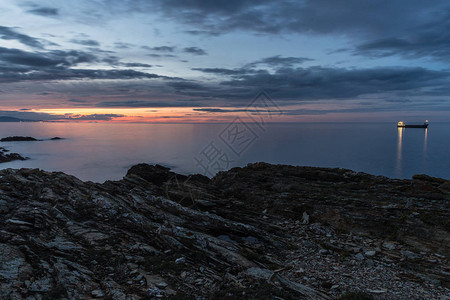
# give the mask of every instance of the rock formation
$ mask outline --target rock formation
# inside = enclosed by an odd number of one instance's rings
[[[140,164],[130,169],[123,180],[99,184],[81,181],[63,173],[28,169],[0,170],[0,299],[158,299],[335,299],[438,299],[449,295],[449,271],[448,260],[450,240],[449,215],[450,181],[419,175],[410,180],[399,180],[341,169],[298,167],[257,163],[223,172],[210,179],[200,175],[186,176],[175,174],[165,167]]]
[[[24,157],[17,153],[6,153],[10,151],[2,147],[0,147],[0,163],[9,162],[9,161],[18,160],[25,160],[28,159]]]
[[[7,137],[0,139],[0,142],[4,142],[19,141],[39,141],[36,138],[23,136],[10,136],[8,137]]]

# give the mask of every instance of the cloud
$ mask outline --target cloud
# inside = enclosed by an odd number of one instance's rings
[[[392,103],[408,103],[412,102],[411,100],[407,99],[387,99],[384,101]]]
[[[188,107],[203,106],[195,101],[198,100],[188,100],[168,102],[155,101],[135,100],[127,100],[123,101],[108,101],[97,103],[95,107],[129,107],[133,108],[154,107]]]
[[[140,63],[124,63],[118,62],[116,58],[112,57],[105,59],[88,52],[73,50],[65,51],[59,50],[55,50],[44,52],[29,52],[17,49],[12,49],[0,47],[0,82],[14,82],[27,80],[59,80],[82,79],[125,79],[148,78],[159,78],[168,79],[169,77],[148,73],[141,72],[130,69],[113,69],[109,70],[101,69],[97,70],[93,69],[83,69],[73,68],[83,63],[93,63],[106,62],[113,65],[119,65],[127,67],[151,67],[151,65]]]
[[[313,59],[302,57],[283,57],[279,55],[269,57],[258,60],[249,64],[248,66],[267,65],[271,67],[293,67],[294,65],[301,64],[308,61],[313,61]]]
[[[125,117],[125,115],[119,114],[91,114],[87,115],[73,114],[66,114],[62,119],[66,120],[87,121],[111,121],[112,119]]]
[[[447,5],[441,5],[440,10],[435,10],[435,7],[431,6],[422,12],[418,11],[422,16],[425,21],[412,20],[409,30],[398,32],[392,30],[388,31],[387,36],[378,37],[359,44],[354,51],[354,54],[378,57],[382,57],[396,55],[411,59],[423,57],[431,57],[439,60],[450,61],[450,54],[448,50],[450,47],[450,6],[447,2]],[[432,3],[436,5],[436,0]]]
[[[205,86],[199,83],[191,81],[187,81],[183,80],[184,81],[173,81],[168,83],[168,85],[176,89],[177,90],[204,90],[205,88]]]
[[[201,71],[201,72],[214,74],[221,75],[241,75],[250,73],[251,71],[250,69],[246,69],[242,68],[238,69],[216,68],[192,68],[192,70]]]
[[[26,11],[29,13],[33,14],[48,17],[52,17],[60,15],[58,9],[49,7],[40,7],[38,8],[33,9]]]
[[[378,95],[390,93],[390,97],[398,102],[412,95],[426,95],[432,93],[437,96],[447,95],[448,91],[444,88],[450,84],[450,71],[437,71],[416,67],[385,67],[361,69],[353,69],[314,66],[291,68],[280,67],[271,72],[262,69],[248,68],[231,69],[221,68],[193,68],[203,72],[228,76],[218,81],[216,85],[208,85],[190,86],[190,89],[181,89],[177,91],[185,95],[209,97],[215,101],[219,99],[226,99],[226,105],[233,106],[246,105],[258,91],[262,89],[266,91],[274,98],[287,105],[301,101],[314,100],[343,100],[354,99],[364,95]]]
[[[80,99],[70,99],[66,101],[69,101],[67,102],[82,103],[87,103],[88,101]]]
[[[192,110],[195,111],[199,112],[216,113],[228,113],[245,112],[249,113],[256,112],[267,112],[267,110],[249,109],[231,109],[213,108],[196,108]]]
[[[333,0],[306,0],[302,1],[280,0],[275,2],[267,0],[235,0],[215,2],[202,1],[166,0],[156,0],[156,6],[161,14],[175,21],[190,26],[184,31],[194,35],[202,34],[215,36],[235,32],[248,32],[261,35],[273,35],[298,33],[312,35],[327,35],[344,36],[353,40],[358,44],[354,54],[378,57],[396,55],[408,58],[427,57],[448,61],[450,57],[448,49],[450,45],[450,2],[442,0],[433,0],[429,1],[411,0],[381,1],[382,3],[370,1],[349,0],[344,3]]]
[[[195,55],[207,55],[207,52],[204,50],[200,48],[196,47],[187,47],[183,49],[184,52],[189,53]]]
[[[448,50],[450,47],[450,33],[448,33],[450,26],[447,28],[438,30],[444,30],[443,32],[437,31],[423,35],[412,36],[408,38],[384,38],[364,43],[357,46],[353,53],[358,55],[362,55],[374,57],[384,57],[396,55],[411,59],[423,57],[433,57],[433,58],[445,61],[450,61],[450,53]]]
[[[174,52],[174,51],[176,47],[168,46],[160,46],[154,47],[142,46],[143,49],[155,51],[162,52]]]
[[[32,52],[27,52],[22,50],[16,49],[12,49],[0,47],[0,63],[8,63],[12,65],[16,65],[32,67],[47,67],[68,66],[75,65],[80,62],[91,62],[95,60],[95,57],[91,55],[82,52],[74,51],[64,52],[66,51],[55,51],[46,53]]]
[[[152,67],[152,65],[143,63],[122,63],[120,64],[126,67],[134,68],[135,67],[144,68],[148,68]]]
[[[155,58],[159,58],[164,57],[173,58],[177,57],[177,56],[170,54],[163,54],[165,55],[157,54],[147,54],[145,55],[151,57]]]
[[[99,46],[100,46],[100,43],[98,41],[90,39],[82,39],[84,40],[78,39],[71,39],[70,42],[73,43],[81,45],[94,47]]]
[[[170,77],[149,73],[140,72],[132,70],[106,70],[84,69],[53,69],[46,71],[38,71],[29,74],[27,73],[13,74],[9,73],[5,74],[0,72],[0,82],[9,82],[28,81],[59,80],[57,81],[80,79],[115,79],[119,80],[140,79],[170,79]]]
[[[419,90],[428,87],[437,87],[448,84],[450,76],[450,72],[444,71],[435,71],[422,68],[393,67],[383,68],[361,69],[330,68],[320,67],[310,67],[308,68],[282,68],[273,73],[265,72],[267,73],[246,74],[237,76],[230,80],[221,82],[221,85],[229,86],[235,88],[240,87],[249,90],[263,89],[269,91],[273,97],[278,97],[296,99],[328,99],[351,98],[366,94],[386,92]]]
[[[119,42],[115,42],[114,45],[115,48],[120,49],[128,49],[133,47],[134,45],[129,43]]]
[[[213,33],[224,33],[237,30],[264,33],[296,32],[305,33],[348,33],[377,35],[389,29],[399,31],[417,23],[417,13],[421,12],[423,18],[431,18],[435,12],[440,12],[445,2],[432,0],[426,3],[419,0],[384,1],[382,5],[370,1],[348,0],[344,7],[341,2],[333,0],[312,0],[298,1],[282,0],[275,2],[267,0],[235,0],[215,2],[203,1],[163,0],[157,0],[156,4],[160,11],[168,17],[178,21],[196,27],[198,31],[203,31]],[[405,25],[405,21],[412,22]]]
[[[9,40],[16,40],[20,42],[25,45],[35,48],[41,49],[44,48],[43,44],[37,39],[24,34],[19,33],[14,29],[10,27],[0,26],[0,39]]]
[[[275,55],[277,56],[268,57],[246,64],[244,67],[232,69],[224,68],[191,68],[194,70],[206,73],[218,75],[233,76],[245,75],[249,74],[262,73],[267,73],[266,69],[255,69],[262,66],[262,67],[266,66],[277,69],[282,68],[291,68],[299,64],[301,64],[307,61],[313,61],[313,59],[302,57],[283,57],[279,55]]]

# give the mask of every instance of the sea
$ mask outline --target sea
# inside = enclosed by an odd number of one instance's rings
[[[37,168],[49,171],[61,171],[86,181],[101,182],[121,179],[130,167],[138,163],[159,164],[170,168],[175,172],[183,174],[199,173],[210,176],[233,167],[241,167],[253,162],[263,162],[301,166],[334,167],[342,168],[395,178],[411,178],[415,173],[450,179],[450,123],[431,123],[427,129],[415,128],[397,128],[395,123],[269,123],[262,126],[256,123],[241,123],[237,121],[227,124],[173,124],[65,123],[38,122],[0,123],[0,137],[15,136],[31,136],[41,140],[32,142],[1,142],[0,146],[30,158],[25,161],[16,161],[0,164],[0,169],[9,168]],[[54,137],[61,137],[61,140],[50,140]]]

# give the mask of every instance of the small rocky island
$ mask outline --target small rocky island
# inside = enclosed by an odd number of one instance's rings
[[[1,137],[0,142],[16,142],[33,141],[42,141],[42,140],[27,136],[10,136],[8,137],[2,138]],[[52,137],[54,138],[50,138],[50,140],[61,140],[64,138],[58,137]]]
[[[32,137],[24,136],[11,136],[7,137],[0,139],[0,142],[4,142],[19,141],[38,141],[38,139]]]
[[[210,179],[201,175],[185,176],[176,174],[161,166],[142,164],[132,167],[122,180],[100,184],[82,181],[60,172],[47,172],[35,169],[0,170],[0,298],[13,299],[200,299],[444,299],[449,296],[450,196],[450,181],[416,174],[411,180],[392,179],[341,169],[302,167],[257,163],[223,172]]]

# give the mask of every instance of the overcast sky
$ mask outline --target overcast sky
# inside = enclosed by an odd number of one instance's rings
[[[28,119],[44,119],[150,121],[175,119],[181,121],[221,121],[242,111],[260,90],[266,91],[284,112],[284,121],[394,121],[398,119],[450,121],[450,2],[445,0],[344,0],[277,1],[255,0],[57,0],[24,1],[16,0],[0,0],[0,116],[12,116]]]

